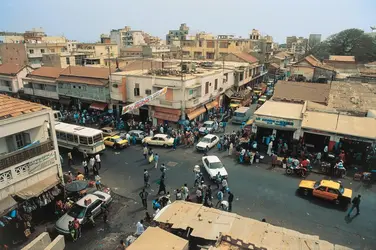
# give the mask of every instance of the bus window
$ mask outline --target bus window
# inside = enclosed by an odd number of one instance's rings
[[[66,133],[64,133],[60,132],[60,139],[62,140],[66,140],[67,138],[67,137]]]
[[[76,135],[74,135],[74,142],[76,143],[80,142],[78,140],[78,136]]]
[[[102,134],[97,134],[99,135],[95,135],[94,138],[94,143],[98,142],[102,140]]]
[[[67,132],[67,141],[72,142],[73,142],[74,139],[72,134],[68,134]]]
[[[88,137],[88,140],[90,145],[93,144],[93,138],[92,137]]]
[[[88,143],[88,138],[83,136],[80,136],[79,141],[80,139],[80,144],[82,144],[87,145]]]

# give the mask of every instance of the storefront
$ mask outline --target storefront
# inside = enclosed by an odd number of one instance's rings
[[[256,137],[259,142],[263,142],[265,138],[273,135],[277,139],[282,139],[283,141],[292,142],[293,139],[298,140],[300,136],[301,122],[301,118],[303,106],[302,104],[296,104],[270,101],[266,101],[254,114],[254,121],[253,126],[257,127],[253,130],[256,131]]]
[[[180,119],[181,114],[181,110],[179,109],[172,109],[154,106],[154,110],[152,113],[153,120],[153,124],[154,126],[162,124],[166,124],[176,126],[177,123]]]
[[[194,109],[187,109],[186,112],[186,117],[187,117],[189,121],[195,120],[198,121],[202,121],[204,119],[204,115],[206,111],[206,108],[202,106],[203,107],[201,107]]]

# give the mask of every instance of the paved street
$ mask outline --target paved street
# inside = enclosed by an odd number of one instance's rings
[[[376,237],[374,233],[376,229],[376,219],[373,215],[375,214],[376,200],[375,190],[366,189],[359,182],[343,181],[344,185],[353,189],[355,194],[362,194],[361,215],[350,221],[345,220],[345,212],[327,203],[316,200],[307,200],[295,195],[296,190],[300,179],[292,177],[285,176],[282,169],[270,170],[268,165],[262,164],[247,166],[237,164],[233,158],[222,152],[212,149],[209,154],[215,154],[220,157],[229,173],[229,187],[236,197],[233,206],[233,212],[256,219],[266,218],[267,222],[309,234],[317,234],[323,239],[331,242],[349,246],[355,249],[376,249]],[[103,166],[100,172],[104,183],[112,188],[114,192],[123,197],[128,197],[128,204],[131,208],[122,209],[114,215],[125,222],[112,219],[107,233],[122,234],[135,231],[134,223],[144,215],[138,195],[143,185],[143,168],[148,169],[151,174],[152,184],[149,199],[149,207],[151,207],[151,200],[155,198],[158,186],[155,182],[160,177],[160,169],[156,170],[143,159],[141,145],[136,145],[119,152],[109,149],[102,157]],[[154,148],[155,153],[160,154],[160,163],[165,163],[168,168],[166,175],[167,190],[171,192],[185,183],[192,189],[194,179],[193,166],[200,163],[202,155],[191,148],[180,147],[176,150],[160,148]],[[319,179],[323,176],[311,174],[308,179]]]

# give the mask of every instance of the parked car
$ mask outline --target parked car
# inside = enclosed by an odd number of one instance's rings
[[[112,136],[104,137],[104,144],[107,146],[114,148],[114,149],[123,148],[127,147],[129,142],[125,139],[121,138],[122,137],[115,135],[117,136]]]
[[[199,129],[200,134],[209,134],[213,132],[214,132],[214,128],[215,122],[213,121],[205,121],[204,123]]]
[[[169,136],[165,134],[157,134],[152,137],[149,136],[144,138],[142,141],[142,143],[145,143],[149,145],[154,145],[168,147],[173,145],[174,139]]]
[[[112,201],[111,195],[100,191],[96,191],[92,194],[88,194],[84,197],[76,202],[69,211],[62,216],[55,224],[55,227],[58,233],[66,235],[70,233],[68,226],[69,222],[77,218],[82,226],[88,221],[88,215],[91,213],[93,217],[97,217],[101,212],[101,207],[104,203],[104,205],[109,205]]]
[[[215,135],[211,134],[207,134],[209,135],[205,135],[196,146],[196,149],[199,151],[205,151],[206,149],[210,149],[216,145],[217,145],[218,141],[219,141],[219,137]]]
[[[136,138],[136,141],[139,142],[143,142],[141,141],[145,138],[146,134],[144,131],[140,130],[132,130],[130,131],[125,133],[121,133],[120,136],[121,137],[124,139],[126,138],[126,134],[129,134],[132,138],[133,134]]]
[[[305,196],[309,196],[310,195],[333,202],[337,205],[341,205],[347,207],[351,203],[352,195],[352,190],[350,189],[344,188],[340,182],[329,180],[322,180],[316,181],[306,180],[302,180],[299,185],[298,189],[299,193]]]
[[[114,128],[110,127],[105,127],[101,128],[101,129],[103,133],[104,138],[105,137],[118,135],[119,133],[119,131],[116,131]]]
[[[215,178],[218,172],[219,172],[222,178],[227,178],[228,176],[228,174],[224,166],[220,160],[217,156],[212,155],[210,156],[206,156],[202,157],[202,159],[203,165],[209,176],[211,180],[215,180]]]

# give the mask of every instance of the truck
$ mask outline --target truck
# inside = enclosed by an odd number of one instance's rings
[[[251,96],[252,92],[250,90],[246,89],[246,90],[236,93],[231,97],[229,107],[233,109],[236,109],[243,106],[249,106],[249,105],[251,101]]]

